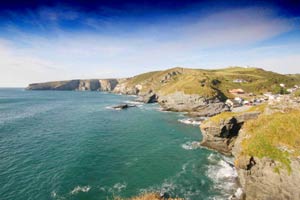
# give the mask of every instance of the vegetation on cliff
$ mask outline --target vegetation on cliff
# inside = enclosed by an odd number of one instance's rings
[[[299,129],[300,119],[300,110],[296,107],[289,107],[287,102],[284,108],[278,107],[278,105],[273,105],[263,104],[252,107],[246,111],[237,113],[231,112],[224,112],[211,118],[203,123],[213,122],[211,123],[217,124],[224,120],[241,115],[245,113],[253,112],[257,111],[261,113],[257,119],[253,119],[245,122],[243,126],[243,130],[246,135],[243,139],[240,156],[251,156],[259,158],[266,157],[278,162],[282,165],[276,169],[279,173],[279,168],[286,168],[289,172],[292,170],[290,164],[290,159],[300,155],[300,133]],[[238,157],[236,162],[239,162]]]
[[[283,165],[280,167],[285,167],[289,171],[291,171],[290,162],[290,157],[299,156],[300,152],[300,133],[299,129],[300,119],[300,110],[288,110],[285,112],[277,112],[270,115],[260,115],[258,119],[249,121],[244,125],[244,129],[248,137],[242,141],[242,154],[258,157],[258,158],[267,157],[272,159],[281,163]]]
[[[241,112],[223,112],[210,118],[209,120],[203,122],[206,123],[211,122],[218,123],[222,120],[225,120],[229,118],[244,114],[244,113],[255,112],[260,112],[260,113],[264,112],[265,109],[267,105],[264,103],[259,105],[250,107],[250,108],[245,111]]]

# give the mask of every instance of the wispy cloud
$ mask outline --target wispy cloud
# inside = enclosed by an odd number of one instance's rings
[[[275,11],[253,7],[253,8],[229,10],[210,14],[205,16],[201,15],[185,16],[177,18],[164,18],[160,22],[141,24],[137,22],[124,23],[114,19],[100,17],[96,15],[82,12],[67,7],[57,8],[42,8],[35,13],[29,12],[19,17],[18,24],[12,19],[10,26],[6,26],[6,35],[2,35],[2,42],[0,42],[0,85],[24,85],[31,82],[45,81],[59,79],[109,77],[124,77],[147,71],[176,66],[197,67],[217,67],[229,65],[241,65],[254,64],[264,68],[264,64],[271,67],[280,72],[295,72],[295,65],[292,60],[299,61],[296,52],[288,55],[271,48],[267,50],[270,56],[275,56],[279,60],[281,55],[286,58],[280,62],[270,59],[263,59],[259,55],[264,51],[256,49],[265,47],[258,44],[262,41],[270,40],[283,34],[297,29],[298,21],[291,18],[281,18]],[[39,28],[33,32],[24,29],[24,23]],[[297,49],[298,40],[291,47]]]

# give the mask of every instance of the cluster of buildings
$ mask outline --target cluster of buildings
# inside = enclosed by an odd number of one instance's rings
[[[263,97],[258,98],[254,98],[250,100],[247,100],[241,97],[236,97],[233,99],[227,99],[225,103],[226,104],[230,107],[232,108],[244,106],[249,106],[258,105],[264,102],[268,101],[268,99]]]
[[[232,99],[229,99],[225,102],[230,108],[234,108],[243,106],[247,106],[258,105],[265,102],[272,101],[279,101],[282,99],[283,95],[279,94],[274,94],[270,92],[268,92],[262,95],[258,96],[257,96],[252,93],[246,93],[243,89],[237,88],[239,89],[235,89],[229,90],[230,93],[236,97]],[[291,94],[297,91],[298,90],[300,90],[300,86],[296,85],[294,87],[286,89],[290,94]],[[285,84],[280,84],[279,83],[280,87],[284,88],[286,87]],[[241,79],[236,79],[239,80]]]
[[[297,91],[299,88],[300,90],[300,87],[297,85],[296,85],[293,87],[286,90],[290,93],[293,93]]]

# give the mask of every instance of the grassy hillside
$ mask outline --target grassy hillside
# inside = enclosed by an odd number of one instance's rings
[[[151,72],[139,75],[132,78],[127,81],[127,85],[133,87],[136,85],[142,85],[142,92],[146,92],[152,89],[152,90],[162,94],[169,94],[180,90],[186,94],[197,94],[208,97],[219,95],[226,97],[232,97],[228,90],[239,88],[245,90],[245,92],[257,94],[261,94],[268,91],[276,91],[280,83],[285,83],[287,88],[300,83],[300,75],[284,75],[257,68],[232,67],[223,69],[215,70],[189,69],[176,67],[168,70]],[[239,83],[232,82],[237,79],[243,80],[245,82]]]

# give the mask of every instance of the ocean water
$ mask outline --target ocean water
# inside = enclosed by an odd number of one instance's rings
[[[182,197],[188,199],[227,199],[236,189],[236,171],[230,166],[231,159],[204,148],[196,148],[195,145],[202,137],[198,126],[188,125],[178,122],[185,117],[181,113],[161,112],[156,104],[140,104],[136,107],[119,111],[109,109],[110,106],[125,102],[132,101],[134,97],[95,92],[57,91],[28,91],[21,89],[0,89],[0,200],[49,200],[54,199],[69,200],[104,200],[116,197],[129,197],[146,192],[166,192],[173,197]]]

